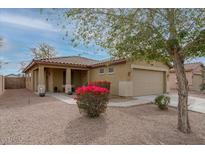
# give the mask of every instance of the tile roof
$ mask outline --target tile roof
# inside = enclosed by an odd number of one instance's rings
[[[87,66],[92,65],[98,62],[99,61],[83,57],[77,56],[68,56],[66,57],[62,57],[50,58],[46,59],[34,60],[37,62],[48,63],[52,63],[67,64],[80,65]]]
[[[109,65],[114,64],[125,63],[126,61],[126,59],[122,58],[111,58],[103,60],[100,61],[87,58],[78,56],[69,56],[65,57],[60,57],[44,59],[34,60],[22,71],[25,72],[29,69],[36,64],[45,64],[62,65],[67,65],[73,67],[85,67],[94,68]]]
[[[68,56],[66,57],[62,57],[48,58],[44,59],[32,60],[23,71],[24,72],[25,72],[33,66],[33,65],[38,64],[47,64],[64,65],[68,65],[78,67],[88,67],[94,64],[99,62],[99,61],[83,57],[77,56]]]
[[[100,61],[87,58],[78,56],[69,56],[65,57],[60,57],[50,58],[44,59],[34,60],[22,71],[24,72],[26,71],[34,65],[37,64],[47,64],[64,65],[68,65],[78,67],[97,67],[107,65],[108,63],[111,64],[115,64],[123,62],[125,62],[125,59],[108,59]]]

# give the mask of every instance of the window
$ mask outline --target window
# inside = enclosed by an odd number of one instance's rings
[[[100,74],[104,74],[104,68],[100,68],[99,71]]]
[[[108,73],[113,73],[114,72],[114,68],[112,67],[111,67],[108,69]]]

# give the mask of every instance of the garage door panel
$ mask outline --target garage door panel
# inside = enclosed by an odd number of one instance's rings
[[[139,69],[134,69],[134,75],[133,79],[134,93],[135,96],[149,95],[156,94],[160,94],[164,92],[164,72],[156,71],[143,70]]]

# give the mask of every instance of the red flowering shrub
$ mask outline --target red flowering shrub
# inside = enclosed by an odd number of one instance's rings
[[[109,91],[108,89],[96,86],[90,85],[86,86],[83,86],[76,89],[76,91],[75,91],[77,96],[76,97],[78,107],[80,111],[85,113],[90,117],[97,117],[102,113],[106,111],[108,99]]]
[[[110,87],[111,83],[107,81],[93,81],[95,82],[91,82],[87,85],[92,85],[105,88],[109,90],[110,90]]]

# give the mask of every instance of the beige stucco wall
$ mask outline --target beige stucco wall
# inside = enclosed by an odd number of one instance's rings
[[[92,81],[101,80],[105,80],[111,82],[111,86],[110,93],[114,95],[118,95],[119,87],[119,81],[126,81],[130,80],[130,76],[131,68],[129,63],[125,63],[127,64],[123,64],[113,65],[109,67],[114,67],[114,73],[110,74],[109,75],[108,70],[109,66],[103,67],[105,71],[105,73],[103,74],[99,74],[99,68],[97,68],[90,70],[90,80]]]
[[[4,83],[5,85],[4,78],[1,74],[0,77],[0,95],[3,94],[4,90],[5,92],[5,86]]]
[[[148,68],[151,67],[166,70],[167,70],[168,73],[169,68],[168,66],[159,62],[155,62],[149,63],[141,61],[136,61],[132,62],[127,62],[124,64],[113,65],[104,67],[102,68],[105,68],[105,73],[103,74],[99,74],[99,69],[101,68],[97,68],[90,70],[90,79],[91,81],[100,80],[105,80],[111,82],[111,86],[110,93],[114,95],[118,95],[119,93],[119,82],[122,81],[132,81],[133,79],[133,69],[131,68],[131,64],[132,65],[142,66],[146,68],[147,66]],[[109,66],[114,68],[114,72],[113,74],[109,74],[108,71]],[[167,87],[166,91],[170,91],[168,89],[168,85],[165,86]],[[168,84],[168,80],[167,79],[165,83]],[[168,75],[165,76],[168,77]]]
[[[26,88],[33,91],[33,70],[28,70],[30,71],[26,72]]]

